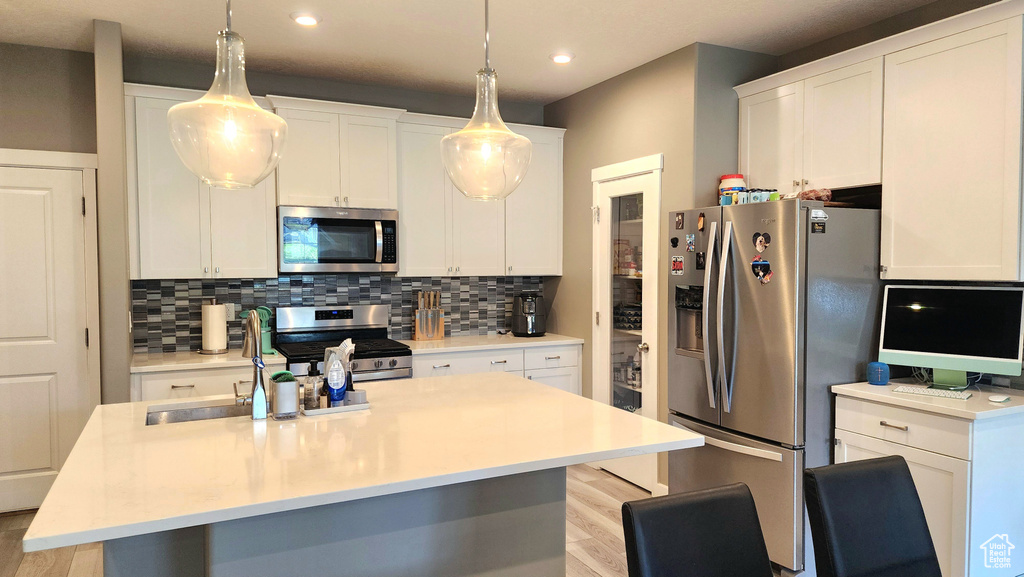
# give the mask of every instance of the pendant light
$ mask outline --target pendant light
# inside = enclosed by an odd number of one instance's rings
[[[231,0],[227,0],[227,27],[218,34],[215,78],[209,91],[201,99],[175,105],[168,111],[168,122],[172,144],[182,162],[205,183],[222,188],[246,188],[254,186],[271,174],[278,164],[288,127],[282,118],[257,106],[248,90],[245,78],[244,39],[231,30]]]
[[[503,199],[516,189],[527,172],[531,158],[532,146],[528,139],[509,130],[499,115],[496,90],[496,72],[490,67],[489,52],[489,11],[488,0],[484,0],[485,8],[485,35],[484,39],[485,67],[477,72],[476,104],[472,118],[462,130],[444,137],[441,141],[442,159],[447,173],[454,185],[466,196],[471,199],[492,200]]]

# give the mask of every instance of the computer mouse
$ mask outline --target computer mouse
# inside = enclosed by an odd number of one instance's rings
[[[996,395],[991,395],[987,398],[991,402],[997,403],[1001,403],[1009,401],[1011,397],[1006,395],[994,394]]]

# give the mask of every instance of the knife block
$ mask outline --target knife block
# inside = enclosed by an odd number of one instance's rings
[[[414,336],[414,340],[443,340],[445,335],[444,309],[418,309],[415,311]]]

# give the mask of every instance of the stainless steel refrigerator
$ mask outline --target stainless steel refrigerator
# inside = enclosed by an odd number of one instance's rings
[[[821,202],[791,200],[670,212],[669,338],[667,390],[671,424],[705,435],[705,447],[669,453],[669,490],[674,493],[742,482],[751,487],[772,562],[791,572],[813,569],[811,543],[805,520],[802,484],[802,469],[831,463],[834,414],[828,386],[862,380],[877,339],[876,321],[879,302],[879,210],[825,207]]]

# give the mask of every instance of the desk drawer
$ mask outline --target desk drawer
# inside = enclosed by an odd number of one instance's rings
[[[527,348],[525,350],[525,370],[552,368],[579,366],[579,345]]]
[[[858,433],[880,439],[966,460],[971,459],[971,423],[965,420],[840,396],[836,403],[836,428]]]

